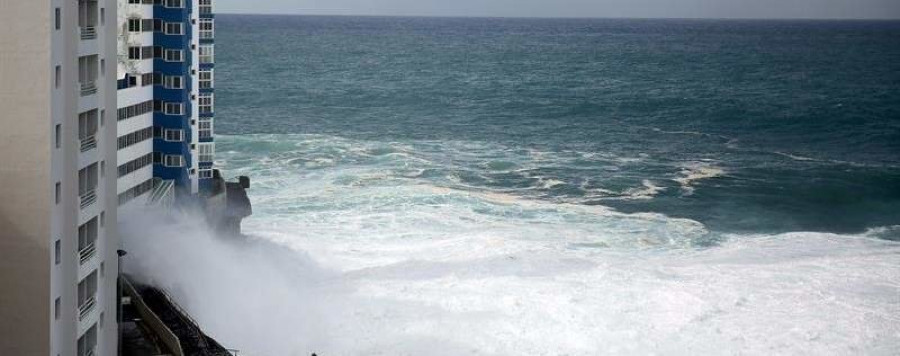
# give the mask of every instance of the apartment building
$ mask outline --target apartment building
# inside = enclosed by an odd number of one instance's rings
[[[163,199],[172,200],[173,196],[194,197],[202,190],[211,187],[214,146],[212,126],[213,114],[212,0],[120,0],[119,14],[118,81],[119,95],[118,121],[119,149],[118,184],[119,204],[124,208],[144,205]]]
[[[0,88],[1,123],[0,142],[0,249],[0,282],[4,287],[0,300],[0,355],[113,355],[117,347],[116,294],[118,237],[116,223],[117,216],[116,165],[117,142],[116,121],[112,119],[116,108],[116,22],[117,5],[115,0],[30,0],[0,2],[0,20],[5,26],[0,38],[0,76],[4,84]]]

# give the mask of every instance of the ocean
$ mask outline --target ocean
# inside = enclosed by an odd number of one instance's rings
[[[292,313],[292,292],[316,296],[295,316],[280,316],[279,331],[254,336],[214,324],[211,329],[237,347],[264,355],[346,354],[570,354],[893,354],[900,344],[900,22],[327,17],[217,15],[216,101],[217,163],[227,176],[250,175],[254,215],[243,223],[248,238],[279,245],[328,275],[278,292],[277,306],[258,300],[260,314]]]

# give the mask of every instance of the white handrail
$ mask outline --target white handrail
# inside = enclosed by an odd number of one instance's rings
[[[93,134],[81,140],[81,152],[86,152],[97,147],[97,143],[96,138]]]
[[[79,320],[83,320],[94,308],[96,305],[96,299],[95,297],[91,297],[83,304],[79,307]]]
[[[87,81],[89,82],[84,82],[80,83],[80,91],[82,96],[85,96],[93,94],[97,92],[97,88],[95,82],[93,81]]]
[[[97,201],[96,191],[93,189],[80,196],[80,205],[82,209],[86,208]]]
[[[79,252],[80,264],[84,264],[88,261],[94,256],[96,255],[96,243],[92,243],[80,251]]]

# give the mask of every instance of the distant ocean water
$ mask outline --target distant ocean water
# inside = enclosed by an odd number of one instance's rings
[[[259,16],[217,16],[216,106],[219,162],[228,175],[250,174],[255,215],[244,224],[247,234],[307,252],[321,265],[340,272],[351,290],[309,286],[333,298],[368,297],[367,302],[315,320],[331,336],[278,342],[242,341],[244,348],[287,354],[315,349],[345,354],[375,351],[421,354],[426,345],[442,345],[445,354],[748,353],[894,353],[900,345],[900,160],[900,22],[481,19]]]

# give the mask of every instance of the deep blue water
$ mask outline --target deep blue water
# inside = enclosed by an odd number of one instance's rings
[[[216,96],[217,134],[224,134],[219,151],[245,151],[257,161],[226,162],[233,168],[257,164],[250,172],[265,175],[265,162],[281,158],[306,170],[366,168],[385,172],[385,179],[504,195],[551,203],[607,206],[626,213],[649,212],[698,221],[715,233],[772,233],[792,231],[855,233],[879,227],[900,225],[900,22],[479,19],[441,18],[323,17],[218,15],[217,20]],[[890,229],[882,238],[898,239],[897,229]],[[236,142],[239,137],[257,138],[258,143]]]

